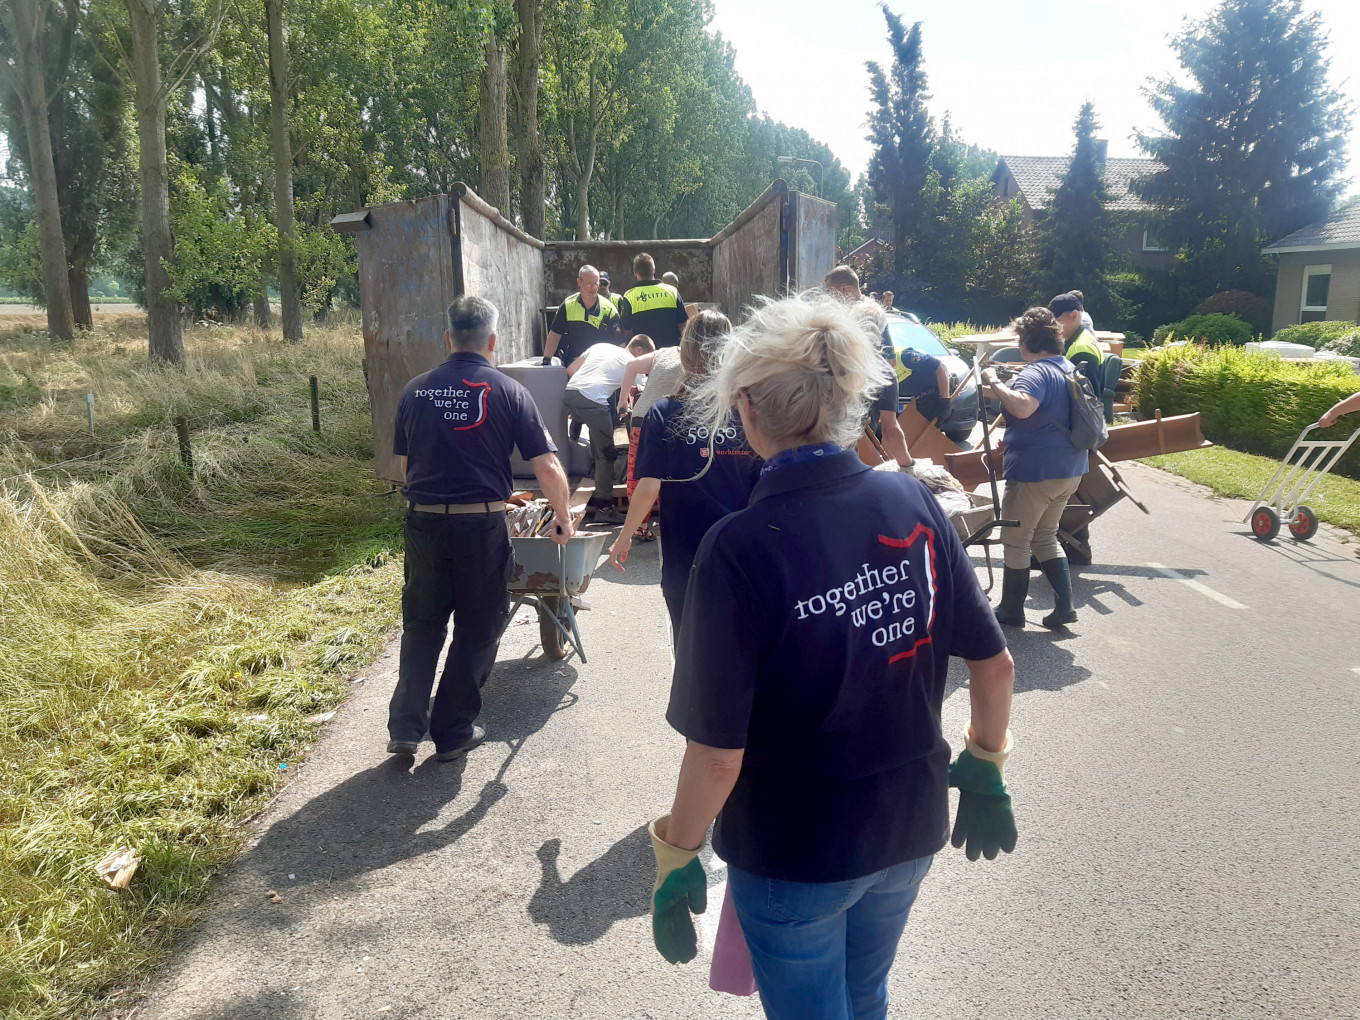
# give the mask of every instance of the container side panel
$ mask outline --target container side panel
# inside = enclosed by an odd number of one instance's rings
[[[453,292],[452,244],[448,224],[448,197],[441,195],[415,201],[391,203],[370,209],[371,229],[356,233],[363,332],[373,426],[376,473],[389,481],[400,481],[399,461],[392,452],[393,424],[401,392],[409,380],[441,363],[446,355],[443,339],[447,306]]]
[[[835,203],[800,193],[791,193],[790,198],[791,217],[795,225],[792,235],[790,259],[790,285],[794,292],[822,286],[826,273],[836,264],[837,208]]]
[[[756,295],[778,296],[784,290],[780,252],[781,214],[781,196],[775,195],[761,210],[730,236],[719,241],[713,254],[714,298],[734,323],[745,319],[745,309]]]
[[[507,230],[482,211],[485,203],[459,198],[458,227],[463,292],[485,298],[496,305],[500,313],[494,362],[503,364],[527,358],[542,350],[544,331],[541,310],[543,302],[543,250]]]

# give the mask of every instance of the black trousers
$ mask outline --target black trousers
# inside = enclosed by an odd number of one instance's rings
[[[451,750],[469,738],[482,704],[481,690],[494,666],[500,639],[508,622],[510,600],[506,588],[513,560],[504,513],[445,515],[409,512],[405,529],[405,580],[402,596],[403,629],[398,682],[389,707],[389,734],[393,740],[419,741],[428,729],[438,751]],[[452,616],[453,635],[432,710],[429,703],[436,668]]]

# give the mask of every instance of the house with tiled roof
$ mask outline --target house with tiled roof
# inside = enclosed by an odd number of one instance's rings
[[[1328,320],[1360,321],[1360,201],[1354,201],[1347,207],[1322,220],[1304,227],[1264,247],[1264,253],[1279,255],[1273,322],[1273,330],[1297,323]]]
[[[1163,170],[1160,161],[1143,158],[1106,158],[1107,142],[1097,141],[1099,159],[1103,166],[1104,183],[1110,198],[1106,208],[1116,214],[1124,225],[1122,246],[1142,265],[1163,267],[1172,261],[1173,255],[1157,244],[1149,225],[1152,208],[1134,191],[1134,182]],[[1043,219],[1070,165],[1070,156],[1053,157],[1005,155],[1001,157],[991,179],[995,197],[1001,201],[1019,200],[1027,223]]]

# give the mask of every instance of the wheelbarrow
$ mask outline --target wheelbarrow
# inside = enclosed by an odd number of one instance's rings
[[[526,603],[536,609],[539,624],[540,642],[545,655],[552,659],[563,659],[573,648],[584,664],[586,660],[575,611],[589,607],[579,598],[587,589],[609,533],[577,533],[563,546],[544,536],[523,536],[510,538],[514,557],[513,571],[507,589],[514,598],[510,618]]]
[[[1304,429],[1283,460],[1244,519],[1257,539],[1264,542],[1271,541],[1278,535],[1282,524],[1287,524],[1290,536],[1297,541],[1308,541],[1315,535],[1320,521],[1314,510],[1305,503],[1322,480],[1360,436],[1359,427],[1345,440],[1307,440],[1308,434],[1320,427],[1316,421]]]
[[[1150,514],[1148,507],[1135,497],[1117,468],[1099,451],[1093,451],[1089,457],[1089,468],[1065,507],[1060,522],[1058,533],[1059,541],[1071,564],[1088,565],[1092,563],[1092,551],[1090,543],[1089,525],[1122,500],[1127,498],[1145,514]]]

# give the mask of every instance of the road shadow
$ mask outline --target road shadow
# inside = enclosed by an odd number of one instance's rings
[[[1252,535],[1246,535],[1257,545],[1267,552],[1335,582],[1360,589],[1360,559],[1353,553],[1349,556],[1337,554],[1324,548],[1304,542],[1261,542]],[[1353,579],[1346,579],[1324,566],[1351,566]]]
[[[1073,654],[1065,646],[1065,642],[1079,639],[1079,622],[1070,630],[1050,631],[1039,626],[1032,610],[1031,620],[1023,631],[1004,627],[1008,646],[1015,661],[1016,677],[1014,691],[1018,695],[1034,691],[1057,691],[1089,679],[1092,675],[1091,670],[1077,665]]]
[[[1113,615],[1118,609],[1110,603],[1116,600],[1129,608],[1144,606],[1143,600],[1130,592],[1126,586],[1113,579],[1117,577],[1135,577],[1170,580],[1163,574],[1150,568],[1095,565],[1072,565],[1070,569],[1073,585],[1074,604],[1078,610],[1089,609],[1103,616]],[[1181,573],[1187,577],[1204,571],[1181,569]],[[1051,608],[1051,600],[1044,610],[1046,614]]]
[[[486,686],[481,720],[488,730],[488,742],[472,754],[505,756],[495,776],[470,797],[463,794],[463,779],[468,759],[442,764],[431,753],[412,770],[410,756],[390,756],[380,764],[356,774],[307,802],[293,813],[273,824],[244,860],[244,867],[257,871],[282,888],[341,882],[429,853],[447,849],[478,825],[509,789],[504,780],[524,741],[544,727],[555,713],[571,707],[578,698],[570,689],[579,675],[572,666],[553,662],[550,667],[509,672],[498,668]],[[466,797],[461,811],[444,823],[431,825],[461,796]]]
[[[562,879],[558,864],[562,840],[555,838],[547,841],[537,850],[541,866],[540,885],[531,898],[527,908],[530,918],[537,924],[548,926],[550,936],[559,944],[580,945],[594,942],[607,933],[614,923],[646,913],[649,908],[648,892],[655,877],[655,862],[646,825],[642,825],[614,844],[600,857],[586,865],[566,881]]]

